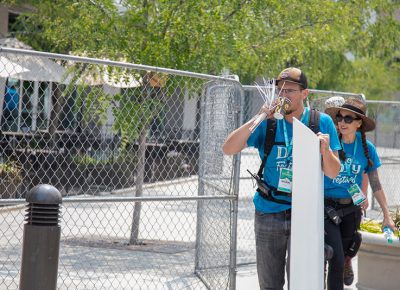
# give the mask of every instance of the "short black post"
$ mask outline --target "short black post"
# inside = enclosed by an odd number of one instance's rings
[[[57,279],[60,237],[61,232],[61,228],[59,224],[60,210],[60,205],[62,202],[62,197],[59,191],[53,186],[44,184],[36,186],[29,191],[26,197],[28,203],[25,218],[23,241],[22,261],[19,290],[26,290],[38,289],[43,290],[55,290],[57,285]]]

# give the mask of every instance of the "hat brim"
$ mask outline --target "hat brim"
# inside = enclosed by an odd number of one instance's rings
[[[293,83],[299,85],[304,89],[306,89],[302,83],[300,81],[294,80],[290,78],[288,78],[284,79],[276,80],[276,85],[278,85],[278,83],[283,82],[281,83],[288,82]]]
[[[347,111],[355,114],[362,119],[363,123],[362,122],[362,126],[365,132],[373,131],[374,130],[376,126],[375,121],[368,117],[364,115],[350,109],[345,108],[341,107],[333,107],[325,109],[325,113],[327,114],[332,118],[335,124],[337,124],[336,117],[339,111],[344,110],[342,111]]]

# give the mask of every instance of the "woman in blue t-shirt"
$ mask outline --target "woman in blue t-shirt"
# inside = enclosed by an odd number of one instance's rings
[[[345,255],[351,257],[351,254],[344,252],[352,248],[352,243],[362,242],[358,233],[361,220],[361,204],[367,200],[361,189],[362,185],[362,176],[364,172],[368,174],[370,185],[373,193],[383,211],[383,227],[388,226],[395,231],[395,226],[389,214],[386,197],[379,180],[377,169],[381,164],[374,145],[366,139],[365,132],[374,130],[375,122],[366,116],[366,105],[362,100],[355,98],[348,98],[342,106],[328,108],[325,112],[330,115],[337,125],[340,141],[343,149],[339,151],[341,166],[339,174],[333,179],[325,176],[325,210],[326,214],[325,225],[325,242],[333,248],[334,254],[329,262],[328,279],[328,290],[343,290],[343,279],[345,267]],[[352,272],[350,258],[347,258],[347,270]],[[353,279],[347,279],[346,285],[352,284]]]

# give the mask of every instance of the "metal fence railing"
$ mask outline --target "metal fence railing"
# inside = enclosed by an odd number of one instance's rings
[[[369,101],[367,98],[368,114],[377,121],[377,128],[373,132],[367,133],[367,138],[373,142],[377,147],[378,153],[382,161],[382,165],[379,172],[382,185],[388,198],[389,207],[393,209],[400,206],[400,193],[397,188],[396,181],[400,173],[400,140],[398,125],[400,121],[400,102],[390,101]],[[246,170],[248,169],[253,172],[257,172],[260,162],[257,150],[253,148],[246,148],[241,154],[240,181],[239,195],[238,226],[237,263],[242,264],[255,263],[255,245],[253,220],[254,216],[253,196],[255,191],[254,186],[249,175]],[[244,86],[245,94],[243,105],[243,122],[246,122],[258,112],[263,103],[263,100],[255,86]],[[364,95],[345,92],[341,92],[317,90],[310,90],[309,101],[308,105],[321,111],[325,110],[325,101],[332,96],[341,96],[345,98],[352,96],[365,99]],[[379,211],[374,213],[375,216],[380,216],[380,209],[374,201],[371,194],[369,194],[370,202],[370,209]]]
[[[1,47],[0,53],[0,241],[2,250],[0,272],[0,289],[18,289],[25,195],[35,184],[48,183],[59,189],[63,196],[58,289],[233,289],[235,285],[235,260],[237,185],[230,175],[239,164],[233,157],[223,156],[221,145],[227,134],[238,126],[239,112],[230,109],[240,104],[243,89],[237,81],[226,78],[125,63]]]

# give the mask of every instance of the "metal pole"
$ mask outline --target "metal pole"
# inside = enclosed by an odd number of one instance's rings
[[[183,76],[201,78],[199,79],[216,80],[229,81],[239,83],[238,81],[233,78],[229,77],[218,76],[199,73],[190,72],[179,70],[165,68],[145,65],[135,64],[123,62],[108,60],[85,57],[76,56],[61,54],[50,53],[31,50],[12,48],[4,47],[0,46],[0,53],[8,53],[18,55],[24,55],[38,57],[57,59],[68,60],[75,62],[88,63],[121,67],[131,69],[135,69],[147,71],[151,71],[163,73],[167,74],[171,74]]]
[[[230,290],[235,290],[236,288],[237,259],[237,250],[238,212],[239,185],[240,179],[240,168],[241,154],[239,153],[234,156],[233,161],[233,181],[232,179],[233,187],[233,195],[237,198],[231,201],[231,213],[232,223],[231,227],[230,260],[229,274],[230,286]],[[242,87],[239,87],[240,93],[236,100],[235,123],[235,128],[239,127],[243,121],[243,115],[244,111],[243,107],[244,103],[244,93]]]
[[[3,107],[5,95],[6,83],[6,78],[0,77],[0,125],[2,125],[1,120],[2,122],[3,112]]]
[[[59,222],[60,205],[62,201],[62,197],[59,191],[54,187],[50,185],[38,185],[30,190],[25,198],[28,203],[25,218],[23,241],[22,258],[20,281],[19,290],[26,290],[37,289],[44,290],[55,290],[57,285],[58,260],[61,229]]]
[[[203,89],[201,96],[200,103],[200,115],[201,113],[200,122],[200,138],[199,159],[198,188],[198,196],[205,196],[205,188],[204,184],[205,170],[205,160],[204,162],[205,156],[205,132],[206,106],[205,104],[209,97],[209,88],[207,84]],[[197,213],[196,230],[195,253],[195,273],[200,277],[199,273],[200,269],[201,239],[202,232],[203,214],[204,203],[200,200],[197,204]]]

